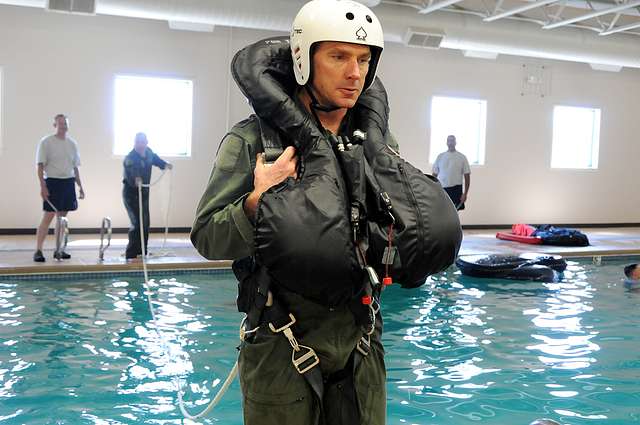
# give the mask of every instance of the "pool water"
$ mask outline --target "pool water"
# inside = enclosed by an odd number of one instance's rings
[[[463,277],[454,269],[436,276],[420,289],[404,290],[393,285],[383,293],[388,401],[387,424],[488,425],[527,425],[536,418],[548,417],[565,424],[589,424],[626,425],[640,422],[640,292],[628,292],[621,281],[623,262],[608,262],[603,265],[572,262],[560,283],[546,283],[485,280]],[[236,283],[231,273],[219,274],[181,274],[168,280],[156,275],[157,314],[163,337],[159,339],[152,322],[140,276],[19,281],[0,277],[0,424],[184,424],[176,406],[172,380],[176,375],[185,379],[186,399],[192,411],[201,411],[220,386],[236,359],[240,316],[235,309]],[[240,392],[237,379],[214,411],[199,424],[242,425]]]

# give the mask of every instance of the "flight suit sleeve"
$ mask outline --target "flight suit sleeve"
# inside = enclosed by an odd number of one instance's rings
[[[153,153],[152,160],[152,165],[156,166],[163,170],[166,168],[167,162],[162,159],[155,153]]]
[[[199,253],[206,258],[211,260],[236,259],[243,258],[253,254],[254,246],[254,227],[245,214],[243,208],[243,201],[253,189],[253,171],[255,167],[255,154],[256,147],[237,134],[228,133],[220,144],[215,164],[205,191],[197,207],[196,216],[190,235],[192,243]]]

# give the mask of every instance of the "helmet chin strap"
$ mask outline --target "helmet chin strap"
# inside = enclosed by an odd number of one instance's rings
[[[313,92],[312,88],[307,83],[304,87],[307,92],[312,100],[311,107],[313,110],[317,110],[323,112],[332,112],[336,110],[341,109],[341,107],[335,105],[329,106],[322,105],[318,102],[316,97]]]

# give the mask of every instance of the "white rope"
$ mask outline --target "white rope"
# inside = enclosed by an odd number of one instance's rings
[[[168,196],[167,205],[165,209],[165,217],[164,236],[161,248],[162,252],[158,253],[158,256],[176,256],[173,252],[166,250],[165,249],[168,237],[169,227],[169,220],[173,187],[172,180],[173,182],[173,174],[171,171],[169,174],[169,192]],[[164,176],[167,170],[172,171],[166,167],[165,167],[159,177],[154,181],[147,184],[143,184],[142,187],[149,188],[159,183]]]
[[[54,211],[56,213],[58,213],[59,212],[55,206],[51,203],[49,199],[45,199],[45,200]]]
[[[166,244],[168,236],[169,224],[169,220],[170,210],[172,198],[172,189],[173,173],[170,172],[169,177],[169,191],[166,209],[165,210],[165,229],[163,242],[160,249],[165,249]]]
[[[142,190],[142,186],[149,187],[158,182],[162,176],[152,184],[148,185],[138,185],[138,189],[139,221],[143,270],[147,300],[156,332],[162,344],[164,353],[169,358],[169,349],[163,334],[161,333],[151,298],[151,288],[149,283],[145,243],[144,242],[144,236]],[[218,403],[228,388],[235,378],[238,368],[238,362],[236,361],[225,381],[215,396],[202,412],[195,414],[191,414],[187,409],[182,397],[182,386],[179,377],[173,377],[173,382],[175,386],[177,395],[179,408],[184,417],[191,420],[199,419],[209,413]]]
[[[64,227],[63,222],[67,218],[60,215],[58,210],[48,198],[44,200],[48,203],[47,204],[55,211],[53,211],[56,216],[56,223],[54,233],[56,241],[56,247],[55,251],[56,253],[64,251],[66,249],[68,242],[68,221]]]
[[[151,182],[148,184],[142,184],[142,187],[150,188],[160,182],[165,174],[167,169],[167,167],[165,167],[165,169],[160,170],[162,171],[160,175],[155,181]]]

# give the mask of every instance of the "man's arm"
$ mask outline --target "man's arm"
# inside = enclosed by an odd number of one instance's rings
[[[193,224],[190,237],[194,246],[202,256],[208,259],[238,259],[251,255],[253,251],[253,226],[243,209],[244,200],[253,189],[253,165],[251,159],[255,157],[256,144],[249,143],[237,135],[230,133],[222,141],[217,155],[215,164],[205,191],[197,207],[195,220]]]
[[[170,171],[173,167],[172,163],[167,162],[160,158],[157,154],[153,153],[152,161],[152,165],[154,165],[158,167],[163,170],[167,167]]]
[[[460,201],[464,203],[467,199],[469,191],[470,185],[470,166],[466,156],[463,155],[464,162],[463,164],[464,186],[464,190],[462,195],[461,196]]]
[[[49,197],[49,193],[44,176],[44,167],[43,163],[38,163],[37,166],[37,174],[40,184],[41,195],[42,199],[46,201]]]
[[[296,169],[295,151],[293,147],[287,148],[273,164],[265,164],[262,153],[262,148],[257,127],[254,132],[251,127],[240,132],[255,139],[248,141],[233,133],[228,134],[223,140],[218,152],[215,165],[205,192],[197,208],[196,217],[191,233],[191,241],[201,255],[209,259],[239,259],[253,254],[254,244],[254,226],[252,222],[260,197],[266,190],[290,177],[295,177]],[[250,126],[253,121],[248,121],[243,126]],[[251,158],[256,158],[255,164]]]
[[[439,154],[432,166],[432,175],[437,178],[437,177],[439,173],[439,164],[440,156]]]
[[[79,170],[77,166],[74,169],[75,182],[79,188],[79,197],[80,199],[84,199],[85,195],[81,181]]]
[[[470,180],[471,182],[470,173],[465,173],[464,176],[464,191],[460,198],[460,202],[464,203],[467,199],[470,186]]]

